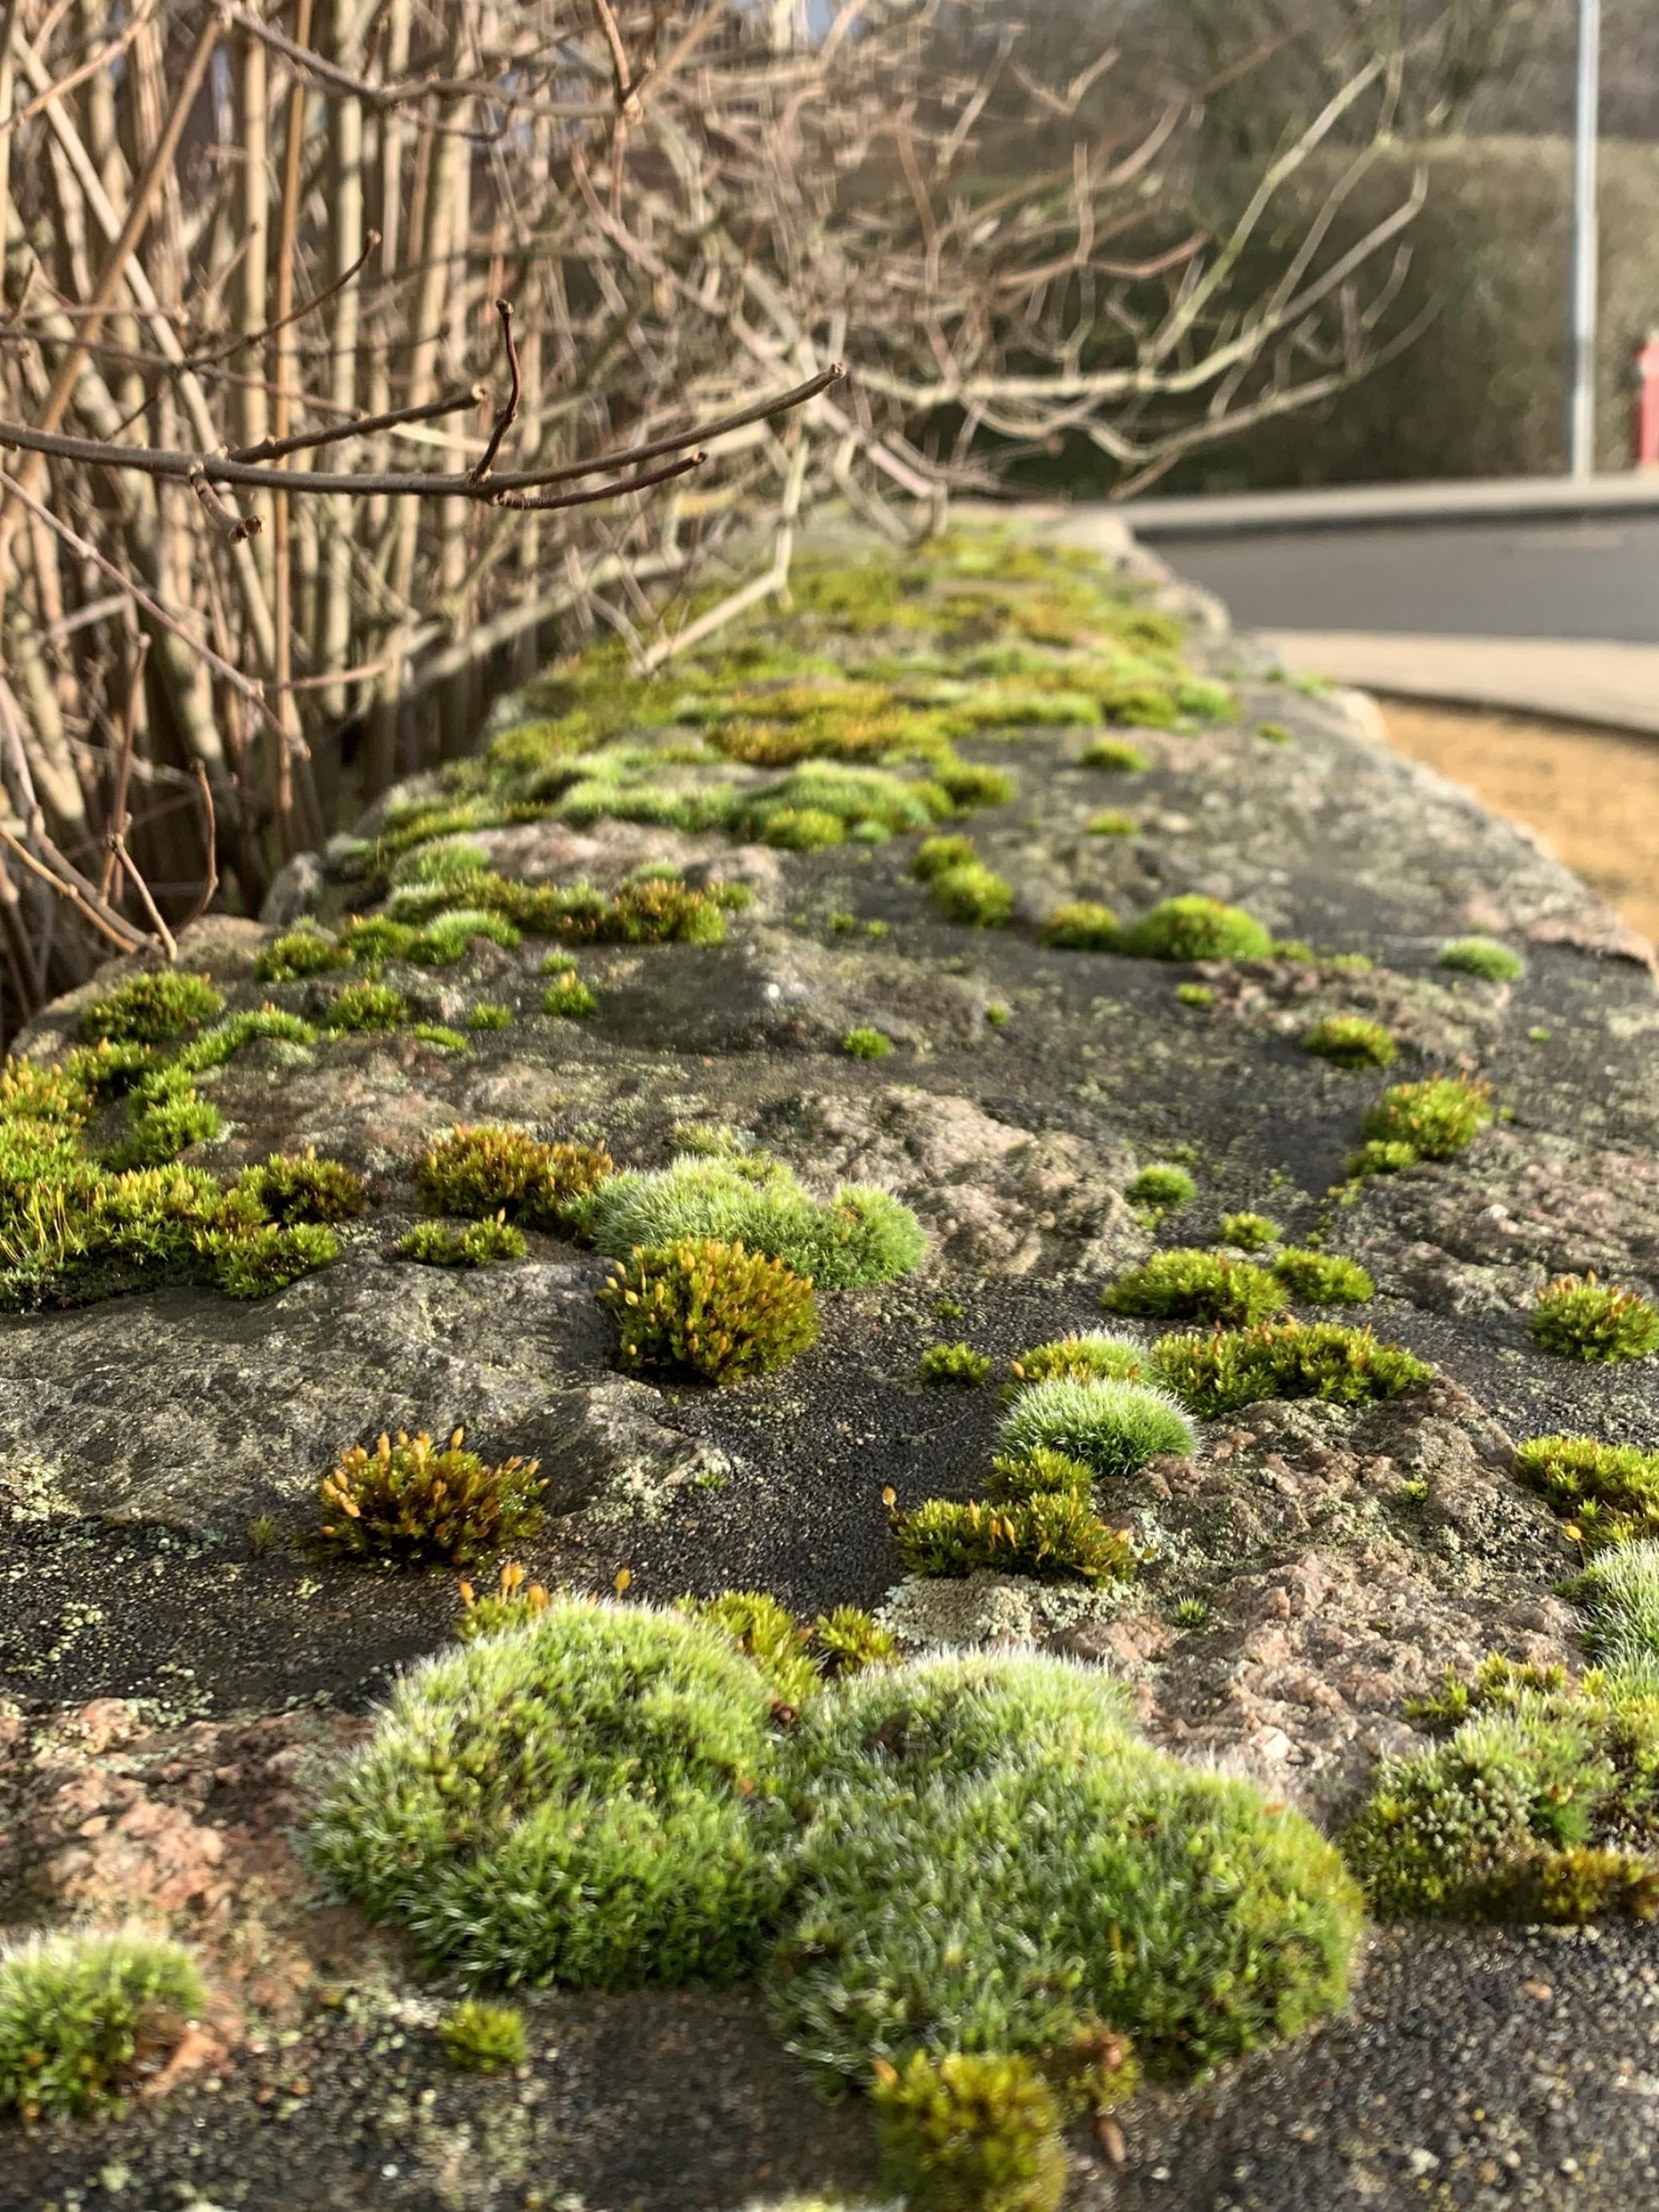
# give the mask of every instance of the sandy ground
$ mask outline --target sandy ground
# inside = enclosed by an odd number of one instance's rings
[[[1540,833],[1559,859],[1595,886],[1638,929],[1659,940],[1659,740],[1559,724],[1538,724],[1508,716],[1424,708],[1386,701],[1380,702],[1395,749],[1475,791],[1488,807]]]

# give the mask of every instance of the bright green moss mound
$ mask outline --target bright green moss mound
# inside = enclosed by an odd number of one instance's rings
[[[1235,1327],[1255,1322],[1281,1311],[1285,1302],[1284,1291],[1273,1275],[1251,1261],[1224,1253],[1182,1247],[1153,1254],[1146,1262],[1131,1270],[1102,1294],[1101,1304],[1106,1310],[1131,1316],[1209,1321]]]
[[[1057,1378],[1077,1380],[1117,1379],[1135,1382],[1146,1380],[1150,1373],[1150,1358],[1146,1350],[1133,1340],[1101,1332],[1073,1333],[1020,1352],[1010,1364],[1009,1397],[1036,1382]]]
[[[1548,1435],[1522,1442],[1515,1451],[1516,1477],[1543,1493],[1586,1544],[1625,1544],[1636,1538],[1659,1537],[1659,1455],[1633,1446],[1609,1444],[1585,1437]]]
[[[1337,1855],[1298,1814],[1270,1808],[1251,1785],[1182,1766],[1129,1735],[1125,1692],[1101,1673],[1046,1657],[972,1656],[859,1675],[806,1706],[786,1749],[787,1792],[799,1822],[799,1865],[772,1975],[774,2002],[792,2051],[834,2076],[862,2081],[873,2057],[902,2063],[914,2051],[1039,2057],[1103,2027],[1130,2038],[1151,2070],[1182,2074],[1297,2031],[1342,2002],[1361,1918],[1358,1897]]]
[[[775,1760],[771,1688],[719,1627],[684,1616],[556,1598],[521,1627],[446,1650],[399,1680],[368,1747],[325,1797],[310,1837],[315,1863],[373,1917],[404,1929],[426,1961],[471,1984],[557,1982],[575,1988],[623,1988],[647,1982],[729,1981],[757,1966],[782,1890],[782,1863],[767,1814]]]
[[[1041,943],[1055,948],[1086,951],[1110,951],[1115,946],[1119,933],[1118,921],[1111,908],[1097,902],[1080,901],[1060,905],[1053,910],[1039,933]]]
[[[884,2181],[899,2192],[909,2212],[1057,2212],[1066,2184],[1067,2165],[1060,2135],[1061,2112],[1054,2091],[1030,2060],[1017,2057],[951,2054],[934,2062],[918,2051],[902,2069],[879,2069],[873,2087]]]
[[[1139,920],[1119,931],[1115,950],[1131,957],[1175,962],[1268,957],[1273,948],[1272,933],[1247,913],[1203,895],[1191,894],[1164,901]]]
[[[883,1030],[869,1026],[859,1026],[848,1030],[841,1041],[841,1049],[847,1056],[866,1060],[875,1060],[890,1056],[894,1049],[892,1041]]]
[[[1128,1538],[1101,1520],[1090,1506],[1085,1490],[1067,1485],[1053,1488],[1032,1486],[1023,1497],[1006,1493],[996,1502],[928,1499],[908,1513],[890,1508],[890,1526],[906,1571],[923,1577],[962,1577],[981,1571],[1048,1580],[1077,1580],[1094,1583],[1127,1577],[1133,1571],[1136,1553]]]
[[[1006,926],[1012,917],[1015,896],[1012,885],[979,861],[975,860],[948,866],[930,877],[929,888],[934,905],[945,920],[974,927],[997,927]]]
[[[1548,1352],[1588,1363],[1613,1364],[1646,1357],[1659,1347],[1659,1310],[1638,1294],[1601,1283],[1592,1272],[1583,1277],[1564,1274],[1541,1291],[1528,1318],[1534,1340]]]
[[[1272,1269],[1292,1300],[1304,1304],[1320,1305],[1362,1304],[1375,1295],[1376,1285],[1369,1273],[1357,1262],[1343,1257],[1291,1246],[1279,1252],[1271,1261]]]
[[[1376,1911],[1387,1917],[1431,1917],[1577,1923],[1613,1913],[1648,1921],[1659,1911],[1659,1697],[1651,1677],[1592,1676],[1571,1684],[1562,1674],[1489,1660],[1468,1684],[1452,1676],[1416,1717],[1447,1733],[1446,1740],[1422,1753],[1386,1759],[1376,1769],[1370,1796],[1344,1838],[1344,1849]]]
[[[626,1368],[685,1376],[718,1384],[772,1370],[811,1347],[818,1334],[812,1282],[781,1261],[714,1238],[682,1238],[655,1247],[637,1247],[595,1295],[617,1324],[619,1363]]]
[[[526,2063],[529,2056],[529,2040],[522,2012],[516,2007],[491,2003],[477,1999],[465,1999],[452,2008],[438,2024],[438,2038],[451,2064],[462,2070],[489,2073],[513,2069]]]
[[[140,2068],[171,2053],[190,2020],[204,2010],[207,1991],[190,1954],[169,1938],[140,1933],[88,1931],[21,1941],[0,1951],[0,2112],[29,2121],[49,2117],[82,2115],[116,2103],[140,2084]]]
[[[1283,1233],[1280,1224],[1271,1218],[1254,1212],[1239,1212],[1223,1216],[1217,1225],[1217,1243],[1231,1249],[1249,1252],[1268,1249],[1279,1243]]]
[[[1194,1414],[1207,1419],[1267,1399],[1314,1398],[1344,1405],[1398,1395],[1432,1380],[1434,1369],[1401,1347],[1378,1341],[1370,1331],[1330,1323],[1307,1324],[1289,1321],[1235,1330],[1170,1334],[1154,1346],[1153,1364],[1166,1388]]]
[[[224,1000],[205,975],[170,969],[138,973],[86,1007],[80,1019],[81,1036],[88,1042],[161,1043],[178,1037],[222,1009]]]
[[[988,1379],[992,1364],[989,1357],[963,1341],[930,1345],[923,1351],[918,1363],[918,1380],[927,1387],[954,1386],[975,1388]]]
[[[841,1290],[889,1281],[913,1272],[927,1253],[927,1237],[912,1212],[886,1193],[870,1186],[842,1186],[828,1202],[816,1200],[782,1163],[758,1155],[735,1160],[685,1155],[663,1171],[617,1175],[594,1190],[579,1209],[579,1218],[599,1252],[621,1259],[640,1246],[659,1246],[686,1238],[714,1238],[781,1261],[823,1290]]]
[[[998,1443],[1003,1455],[1021,1455],[1042,1447],[1085,1464],[1097,1476],[1131,1475],[1155,1454],[1188,1454],[1194,1447],[1194,1431],[1180,1406],[1158,1388],[1111,1377],[1085,1379],[1055,1376],[1032,1382],[1018,1394],[1004,1419]]]
[[[1443,1161],[1457,1156],[1491,1119],[1490,1091],[1486,1084],[1462,1077],[1443,1077],[1390,1087],[1364,1115],[1360,1134],[1371,1145],[1407,1146],[1414,1158]]]
[[[1449,940],[1440,947],[1437,964],[1443,969],[1470,974],[1490,981],[1515,981],[1525,974],[1525,961],[1510,947],[1494,939],[1476,935]]]
[[[1152,1164],[1142,1169],[1129,1183],[1125,1194],[1132,1202],[1161,1213],[1189,1203],[1197,1194],[1197,1183],[1188,1170],[1176,1164]]]
[[[1569,1594],[1587,1611],[1586,1644],[1603,1666],[1643,1683],[1655,1699],[1659,1715],[1659,1544],[1650,1536],[1601,1549],[1571,1587]]]

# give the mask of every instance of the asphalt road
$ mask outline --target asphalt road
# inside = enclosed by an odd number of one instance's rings
[[[1240,623],[1268,629],[1357,631],[1659,643],[1659,515],[1307,529],[1209,538],[1148,529],[1146,539],[1181,573],[1218,592]],[[1133,526],[1133,504],[1122,511]]]

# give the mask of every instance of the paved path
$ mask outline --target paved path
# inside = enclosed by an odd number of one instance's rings
[[[1339,682],[1386,695],[1534,714],[1659,736],[1659,645],[1478,636],[1275,630],[1267,633],[1293,672],[1328,676]]]

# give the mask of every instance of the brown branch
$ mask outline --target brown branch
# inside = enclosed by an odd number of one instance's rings
[[[650,489],[702,467],[708,455],[698,450],[653,471],[587,491],[544,496],[528,495],[511,492],[501,493],[492,503],[501,507],[521,512],[539,512],[573,508]]]
[[[420,404],[367,416],[356,416],[325,428],[295,433],[283,439],[266,439],[255,447],[231,449],[228,457],[238,462],[254,463],[276,459],[288,453],[440,418],[475,406],[485,397],[483,385],[475,386]]]
[[[190,471],[188,484],[211,522],[229,544],[236,544],[259,534],[264,527],[258,514],[239,515],[221,500],[208,482],[204,468],[199,463]]]
[[[181,371],[198,371],[214,367],[243,349],[260,344],[323,307],[356,280],[381,242],[379,231],[368,230],[362,250],[351,265],[326,287],[260,330],[238,333],[211,351],[186,356],[178,366]]]
[[[145,664],[149,647],[149,636],[141,632],[137,639],[123,717],[122,732],[105,838],[106,856],[99,885],[100,896],[106,902],[109,898],[117,867],[118,848],[129,821],[127,802]]]
[[[495,301],[510,375],[510,389],[507,400],[496,412],[485,451],[470,474],[472,483],[480,483],[488,474],[507,429],[517,418],[522,392],[520,363],[512,330],[513,305],[504,297]]]

